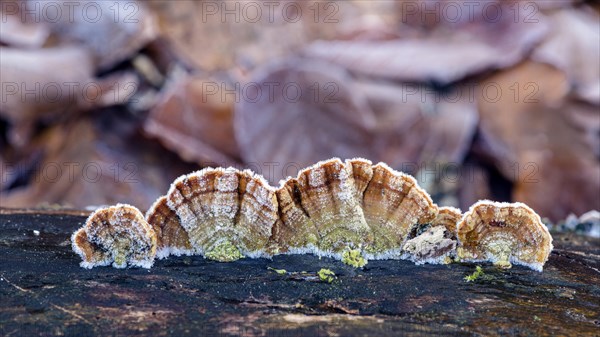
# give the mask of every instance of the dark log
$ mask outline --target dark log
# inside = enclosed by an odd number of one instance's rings
[[[465,282],[464,277],[476,270],[474,265],[462,264],[417,266],[407,261],[370,261],[363,270],[356,270],[337,261],[308,255],[278,256],[272,259],[245,259],[232,263],[219,263],[205,260],[201,257],[173,257],[157,261],[152,269],[118,269],[103,267],[87,270],[79,267],[80,258],[71,251],[70,234],[85,222],[85,213],[0,210],[0,336],[94,335],[105,336],[137,335],[178,336],[297,336],[498,335],[524,335],[597,336],[600,332],[600,240],[573,234],[554,234],[555,248],[542,274],[517,265],[509,270],[499,270],[488,264],[483,265],[484,275],[474,282]],[[330,268],[338,278],[332,283],[320,282],[315,275],[320,268]],[[281,275],[267,268],[286,269],[288,273]]]

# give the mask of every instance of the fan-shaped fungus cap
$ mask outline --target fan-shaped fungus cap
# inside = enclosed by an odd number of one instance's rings
[[[84,259],[80,266],[87,268],[111,264],[117,268],[123,268],[128,265],[148,268],[152,266],[156,252],[157,242],[155,233],[151,226],[147,223],[139,209],[129,205],[120,204],[110,207],[99,209],[89,216],[84,227],[75,232],[72,237],[72,246],[74,251]]]
[[[356,248],[369,239],[369,229],[365,221],[357,194],[352,173],[344,163],[338,158],[333,158],[328,160],[319,162],[299,172],[298,178],[289,178],[281,184],[278,194],[281,204],[281,221],[274,232],[281,238],[288,238],[290,245],[282,240],[277,240],[284,250],[301,251],[303,247],[310,252],[312,246],[316,246],[316,253],[340,257],[346,249]]]
[[[274,189],[267,184],[264,178],[249,171],[239,171],[233,168],[208,168],[180,177],[172,184],[167,196],[167,205],[177,214],[194,250],[202,254],[207,258],[219,261],[233,261],[245,256],[256,257],[266,255],[265,248],[271,234],[272,226],[278,219],[278,208]]]
[[[366,221],[373,233],[373,242],[366,247],[367,252],[375,258],[385,257],[394,252],[399,255],[402,246],[416,225],[429,223],[437,216],[438,208],[432,201],[428,193],[418,185],[415,179],[411,176],[393,169],[383,163],[378,163],[372,167],[372,176],[365,189],[362,200],[362,207]]]
[[[146,215],[146,219],[155,232],[157,239],[157,251],[156,256],[159,258],[164,258],[170,255],[193,255],[193,249],[189,241],[189,236],[181,224],[180,220],[176,213],[167,204],[166,196],[160,196],[150,208]]]
[[[539,216],[531,208],[521,203],[501,203],[484,200],[478,202],[472,206],[459,223],[457,231],[459,241],[458,256],[465,261],[490,261],[499,267],[510,268],[512,263],[523,265],[542,272],[543,265],[547,260],[552,249],[552,238]]]

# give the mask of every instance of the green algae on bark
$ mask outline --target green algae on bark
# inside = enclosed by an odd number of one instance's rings
[[[480,265],[476,266],[476,270],[471,274],[464,277],[464,280],[467,282],[473,282],[483,275],[484,273],[481,267]]]
[[[320,280],[324,282],[331,283],[336,277],[335,273],[329,269],[322,268],[317,272],[317,276],[318,274]]]

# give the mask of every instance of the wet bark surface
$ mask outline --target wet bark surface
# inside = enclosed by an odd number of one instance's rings
[[[86,335],[119,336],[125,335],[190,336],[209,335],[288,336],[487,335],[514,335],[597,336],[600,330],[600,240],[573,234],[554,234],[554,249],[542,274],[517,265],[509,270],[499,270],[488,264],[483,265],[484,275],[473,282],[465,282],[464,277],[474,272],[476,265],[462,264],[417,266],[407,261],[371,261],[360,271],[333,260],[306,255],[277,256],[272,259],[245,259],[232,263],[219,263],[205,260],[201,257],[173,257],[157,261],[152,269],[119,269],[100,267],[89,270],[79,267],[80,258],[71,251],[70,234],[85,222],[85,213],[36,212],[0,210],[0,336]],[[315,274],[321,268],[330,268],[338,278],[331,283],[321,282]],[[287,270],[285,274],[276,273],[268,267]]]

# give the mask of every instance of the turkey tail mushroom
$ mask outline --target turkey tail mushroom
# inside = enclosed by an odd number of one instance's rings
[[[521,203],[503,203],[484,200],[473,205],[458,224],[458,237],[459,241],[458,256],[464,261],[474,262],[479,261],[489,261],[502,268],[510,268],[513,263],[525,266],[537,271],[541,271],[553,248],[552,243],[552,237],[538,215],[526,205]]]

